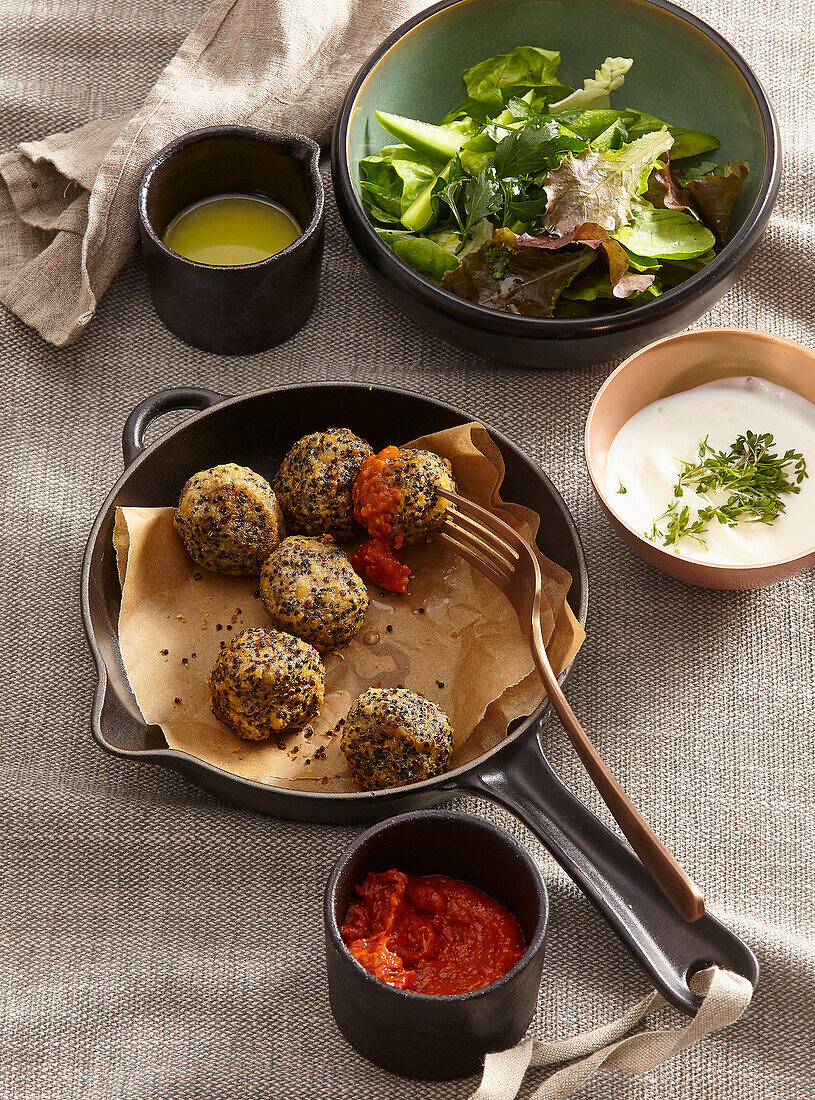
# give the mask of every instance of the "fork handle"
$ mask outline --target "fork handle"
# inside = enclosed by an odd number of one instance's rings
[[[523,821],[546,847],[594,905],[669,1003],[689,1016],[695,1014],[701,1001],[687,981],[694,972],[712,964],[743,974],[755,988],[758,980],[758,962],[748,946],[709,912],[693,924],[683,919],[623,838],[600,821],[557,777],[542,752],[537,729],[523,732],[486,761],[476,762],[471,772],[451,782],[455,793],[473,793],[503,806]]]
[[[576,751],[602,798],[634,850],[676,910],[689,922],[697,921],[705,912],[703,896],[695,883],[664,844],[656,835],[615,778],[579,722],[561,688],[549,662],[540,627],[540,616],[535,614],[530,641],[533,658],[550,700]]]

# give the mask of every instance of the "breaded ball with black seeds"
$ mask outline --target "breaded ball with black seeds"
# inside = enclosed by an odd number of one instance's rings
[[[415,543],[440,529],[444,522],[450,502],[437,494],[437,487],[454,493],[456,489],[450,462],[429,450],[403,450],[406,459],[403,463],[395,465],[393,484],[405,493],[395,515],[392,535],[394,543],[398,542],[400,536],[403,544]]]
[[[389,446],[365,462],[353,490],[355,517],[374,537],[382,538],[398,549],[404,544],[416,542],[436,531],[443,525],[450,502],[438,494],[439,488],[454,492],[455,486],[449,461],[430,451]]]
[[[286,633],[264,628],[255,628],[242,631],[227,643],[214,665],[209,680],[213,714],[244,739],[261,740],[273,735],[298,730],[317,717],[325,698],[324,669],[319,653],[309,644]]]
[[[369,603],[366,585],[354,570],[345,554],[328,538],[319,539],[305,536],[290,536],[282,541],[264,563],[261,574],[260,587],[261,598],[275,626],[296,635],[322,651],[331,651],[347,645],[362,625]]]
[[[175,527],[188,552],[198,565],[208,570],[233,575],[258,574],[264,561],[285,534],[282,514],[275,494],[268,482],[249,468],[230,463],[217,466],[194,474],[183,487],[174,516]]]
[[[273,482],[289,529],[293,533],[312,535],[330,534],[339,541],[350,539],[354,533],[352,487],[364,459],[373,453],[370,445],[346,428],[330,428],[302,437],[287,453]]]
[[[358,697],[347,716],[343,730],[341,749],[346,757],[353,780],[364,789],[379,789],[404,785],[442,774],[450,764],[453,732],[447,717],[438,706],[406,689],[371,688]]]

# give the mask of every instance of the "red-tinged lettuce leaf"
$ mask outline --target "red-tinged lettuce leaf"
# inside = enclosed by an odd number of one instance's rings
[[[670,151],[655,166],[649,178],[647,191],[644,196],[657,208],[662,208],[687,213],[700,223],[702,219],[694,203],[692,194],[686,189],[680,186],[671,170],[670,157]]]
[[[556,250],[571,244],[582,244],[588,247],[602,252],[608,264],[610,281],[614,296],[620,298],[626,298],[647,289],[654,282],[655,274],[638,274],[630,272],[629,256],[626,251],[616,240],[612,239],[607,229],[596,223],[586,223],[559,237],[535,236],[524,234],[518,237],[516,242],[518,246],[546,250]]]
[[[459,267],[445,274],[441,282],[442,287],[468,300],[500,311],[534,317],[550,317],[558,297],[574,278],[595,260],[592,250],[585,249],[575,252],[553,254],[546,250],[518,247],[515,235],[506,228],[495,231],[488,243],[476,251],[464,257]]]
[[[654,283],[655,278],[655,274],[639,274],[631,273],[623,276],[614,283],[612,279],[612,287],[614,297],[624,299],[645,291]]]
[[[517,245],[521,247],[528,247],[545,250],[556,250],[565,247],[573,242],[578,226],[567,233],[560,236],[551,236],[547,235],[535,236],[525,233],[518,235],[516,241]]]
[[[553,235],[560,236],[581,225],[595,223],[611,231],[630,220],[634,198],[641,193],[643,179],[647,179],[655,162],[667,152],[673,140],[667,128],[645,135],[617,150],[587,151],[576,156],[569,154],[545,177],[544,186],[549,201],[543,217],[546,227]]]
[[[744,160],[735,160],[714,171],[710,172],[701,179],[689,179],[686,185],[705,221],[715,234],[720,245],[724,244],[734,204],[749,171],[749,165]]]

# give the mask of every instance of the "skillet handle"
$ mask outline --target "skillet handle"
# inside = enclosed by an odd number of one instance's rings
[[[122,444],[125,467],[129,466],[144,450],[144,436],[149,425],[159,416],[169,412],[183,409],[204,410],[224,400],[227,396],[205,388],[191,387],[165,389],[146,398],[135,407],[126,420],[122,435]]]
[[[758,962],[750,949],[709,912],[691,924],[680,916],[630,848],[608,828],[563,784],[548,764],[535,734],[526,734],[458,782],[458,786],[503,805],[521,819],[544,844],[609,923],[666,1000],[678,1010],[694,1016],[701,1000],[689,989],[688,978],[712,962],[747,977],[755,988],[758,980]]]

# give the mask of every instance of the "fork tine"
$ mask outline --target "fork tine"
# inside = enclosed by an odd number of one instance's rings
[[[474,550],[448,535],[444,530],[436,532],[436,539],[448,546],[457,554],[485,576],[509,599],[509,584],[506,578],[493,567],[487,560]]]
[[[513,550],[520,554],[527,550],[527,544],[509,524],[491,512],[470,500],[455,493],[436,486],[436,493],[453,503],[461,512],[481,522],[485,527],[502,536]]]
[[[497,570],[505,575],[507,580],[511,580],[515,567],[515,562],[508,559],[495,548],[490,540],[482,536],[480,528],[473,531],[464,529],[460,524],[459,517],[451,517],[447,519],[444,529],[450,535],[457,536],[460,541],[479,551]]]
[[[488,545],[498,554],[507,561],[510,568],[514,568],[519,559],[517,551],[504,540],[499,533],[487,527],[458,509],[453,509],[447,512],[447,523],[455,523],[479,538]]]

